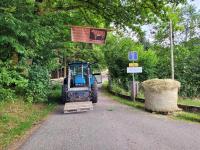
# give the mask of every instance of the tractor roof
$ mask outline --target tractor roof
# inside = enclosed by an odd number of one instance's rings
[[[88,65],[90,63],[88,62],[84,62],[79,61],[75,62],[72,62],[67,65],[73,66],[71,65],[81,65],[79,64]]]

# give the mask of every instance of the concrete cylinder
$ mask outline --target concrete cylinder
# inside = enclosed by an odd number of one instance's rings
[[[150,80],[147,80],[142,83],[142,86],[144,90],[145,102],[145,109],[152,111],[159,112],[170,112],[178,110],[177,104],[178,96],[178,90],[180,87],[180,82],[174,80],[168,79],[154,79]]]

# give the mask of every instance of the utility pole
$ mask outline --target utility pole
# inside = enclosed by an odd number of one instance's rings
[[[171,76],[174,81],[174,53],[173,50],[174,52],[173,41],[173,36],[172,38],[173,35],[172,22],[171,18],[170,21],[170,42],[171,56]]]

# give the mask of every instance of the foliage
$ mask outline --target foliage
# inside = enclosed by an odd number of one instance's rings
[[[195,113],[183,112],[176,112],[178,113],[173,114],[172,118],[180,120],[184,120],[192,122],[196,122],[199,123],[200,122],[200,118],[199,115],[200,117],[199,113]]]
[[[141,44],[134,42],[130,39],[117,36],[110,36],[108,39],[107,44],[103,47],[105,58],[109,71],[110,76],[112,80],[112,84],[117,84],[120,88],[124,88],[125,90],[129,90],[129,83],[132,79],[132,76],[125,71],[127,67],[129,62],[127,57],[128,55],[128,51],[137,51],[139,56],[139,60],[138,61],[139,65],[143,67],[143,73],[135,75],[136,80],[142,81],[153,78],[171,78],[170,50],[168,47],[164,47],[157,45],[152,46],[146,51],[143,50],[143,46]],[[180,95],[186,97],[199,97],[200,89],[199,87],[200,83],[199,64],[200,59],[199,42],[200,42],[198,38],[195,38],[176,46],[174,51],[175,67],[175,79],[181,82]]]
[[[128,87],[124,88],[124,84],[120,84],[118,83],[119,81],[115,79],[112,79],[110,86],[112,87],[109,87],[111,91],[114,91],[112,92],[118,93],[124,95],[130,96],[130,89],[126,89],[130,86],[129,85],[125,85]]]
[[[200,92],[199,85],[200,85],[199,80],[200,77],[199,72],[199,65],[198,67],[200,55],[199,46],[199,27],[200,15],[193,5],[188,4],[180,7],[169,7],[168,16],[173,22],[173,29],[172,29],[174,49],[175,69],[175,79],[181,82],[181,86],[180,93],[181,96],[190,97],[198,97]],[[170,78],[171,74],[170,54],[169,41],[169,21],[161,21],[154,27],[158,29],[155,36],[155,42],[153,48],[158,56],[157,75],[160,78]]]
[[[198,99],[195,100],[191,99],[179,99],[178,102],[178,104],[186,105],[193,106],[200,106],[200,100]]]
[[[103,0],[97,2],[93,0],[47,0],[1,0],[0,3],[0,29],[0,58],[1,62],[0,75],[1,82],[0,89],[0,99],[13,98],[15,94],[22,95],[29,95],[29,101],[43,101],[42,99],[46,97],[49,81],[49,72],[61,66],[63,62],[57,61],[66,58],[67,63],[76,59],[88,61],[98,61],[103,69],[105,66],[104,56],[102,53],[101,47],[90,45],[92,44],[74,43],[70,42],[70,27],[65,25],[83,25],[99,27],[110,27],[111,23],[115,27],[124,29],[128,27],[139,33],[141,32],[140,25],[147,23],[155,22],[160,19],[165,21],[167,12],[167,4],[171,4],[168,0],[158,1],[146,0],[148,1],[134,1],[130,0],[124,1],[117,0],[111,1]],[[142,50],[142,45],[132,44],[132,48],[137,48],[144,58],[141,58],[140,61],[146,63],[147,67],[139,80],[154,76],[154,70],[148,68],[155,64],[156,59],[152,51],[144,52]],[[116,70],[113,71],[117,73],[117,76],[124,76],[124,71],[120,73]],[[154,61],[149,61],[148,63],[147,57],[151,57]],[[17,61],[12,57],[17,54],[18,59]],[[120,67],[127,65],[127,59]],[[179,0],[175,3],[184,2],[186,0]],[[32,65],[30,63],[26,63],[31,59]],[[45,87],[46,87],[43,92],[41,89]],[[128,77],[124,78],[127,82]],[[3,78],[10,79],[8,80],[3,80]],[[34,94],[30,92],[33,89]],[[22,91],[26,91],[27,93],[20,92]],[[36,89],[37,85],[40,88]],[[126,54],[124,53],[124,59]],[[23,90],[27,88],[28,90]]]
[[[199,25],[200,23],[200,16],[199,12],[195,9],[195,6],[188,4],[186,5],[181,6],[183,7],[172,7],[168,6],[168,15],[167,13],[168,18],[172,20],[172,38],[174,44],[179,44],[179,43],[187,41],[194,38],[199,38],[199,33],[198,31],[200,27]],[[161,20],[154,25],[154,29],[156,30],[155,39],[155,43],[161,45],[165,47],[169,46],[169,35],[170,29],[169,24],[169,20]]]
[[[196,39],[192,39],[191,40],[187,42],[182,44],[181,46],[187,48],[189,53],[188,57],[183,57],[179,59],[182,59],[182,63],[184,67],[184,71],[182,74],[178,74],[177,78],[181,80],[179,81],[182,81],[183,86],[181,90],[183,96],[196,97],[194,96],[199,97],[200,95],[200,66],[199,68],[200,60],[200,47],[199,42],[200,44],[200,39]],[[182,71],[182,68],[180,68],[179,71]],[[177,62],[177,66],[179,64],[180,66],[179,62]],[[186,60],[183,62],[184,58]],[[182,52],[182,49],[179,50]],[[179,55],[178,53],[177,55]]]
[[[23,73],[20,67],[18,66],[13,66],[8,62],[3,62],[5,63],[0,62],[0,100],[8,99],[12,99],[16,93],[24,93],[22,92],[26,89],[28,80],[27,80],[23,74]]]
[[[104,55],[101,48],[98,46],[94,46],[90,44],[86,44],[80,43],[82,44],[72,43],[69,42],[65,45],[71,45],[68,47],[70,47],[68,51],[63,51],[63,52],[66,57],[67,62],[74,61],[84,61],[92,63],[97,62],[99,67],[102,69],[104,69],[106,66],[105,62]]]
[[[145,24],[143,23],[148,23],[159,20],[157,19],[159,18],[164,19],[166,16],[167,8],[166,4],[170,4],[171,3],[167,0],[160,1],[158,0],[151,1],[151,0],[142,1],[138,1],[126,0],[127,1],[115,0],[110,1],[106,0],[102,0],[97,2],[94,0],[84,0],[86,1],[78,0],[57,0],[56,2],[54,1],[46,1],[48,2],[43,1],[42,5],[48,5],[51,9],[56,10],[63,10],[68,11],[72,10],[80,13],[79,17],[77,16],[78,18],[83,17],[85,20],[87,24],[93,25],[95,24],[102,25],[101,23],[103,22],[103,25],[108,26],[111,23],[118,27],[127,27],[127,26],[135,30],[138,29],[139,31],[138,25]],[[176,3],[181,3],[185,2],[185,0],[177,0]],[[99,20],[103,20],[100,23]],[[95,16],[93,17],[88,17],[90,16]]]
[[[33,102],[41,102],[49,100],[47,98],[49,90],[49,84],[50,78],[48,70],[44,67],[42,67],[37,65],[33,65],[29,73],[29,80],[27,89],[27,93],[28,101]]]
[[[54,20],[54,24],[51,21],[51,24],[46,23],[46,21],[50,21],[54,16],[52,14],[41,16],[37,15],[35,12],[35,6],[33,1],[22,1],[18,0],[14,1],[11,0],[7,1],[4,0],[0,2],[1,10],[0,8],[1,14],[0,18],[1,22],[0,27],[2,29],[0,32],[1,33],[0,40],[0,66],[1,64],[0,72],[0,83],[1,81],[0,93],[2,99],[15,97],[15,94],[20,95],[26,95],[25,90],[27,86],[31,89],[36,88],[32,82],[30,85],[30,78],[34,78],[34,82],[38,83],[37,78],[31,76],[36,75],[33,72],[35,66],[33,66],[27,63],[30,58],[34,64],[36,64],[41,67],[40,71],[44,69],[50,71],[56,67],[56,56],[55,49],[58,48],[56,40],[58,35],[60,34],[60,26],[53,26],[58,20],[62,20],[59,18]],[[44,85],[45,87],[49,80],[40,83]],[[44,95],[39,94],[38,97],[40,100]],[[45,80],[49,76],[50,75],[46,73],[46,77],[43,76]],[[31,72],[30,75],[26,72]],[[34,87],[30,87],[31,84]],[[35,92],[36,95],[39,92]],[[48,92],[44,92],[45,95]]]
[[[181,44],[175,47],[174,55],[175,57],[175,79],[181,82],[181,87],[180,92],[181,96],[192,97],[199,96],[200,90],[199,86],[200,84],[200,76],[199,71],[200,73],[199,67],[200,59],[200,51],[199,49],[200,47],[198,43],[200,42],[199,39],[192,39],[189,41]],[[158,56],[157,75],[160,78],[170,78],[171,74],[170,57],[170,48],[154,47]]]
[[[149,78],[153,78],[155,76],[157,60],[157,56],[156,56],[154,51],[150,49],[148,51],[144,51],[143,46],[140,44],[133,41],[129,38],[125,38],[117,36],[110,36],[108,40],[106,45],[103,47],[104,51],[105,58],[109,71],[109,75],[110,75],[112,79],[116,80],[117,79],[118,80],[120,84],[124,85],[127,90],[128,81],[131,81],[132,76],[131,74],[127,74],[127,70],[126,69],[128,66],[130,62],[128,59],[128,52],[131,51],[137,51],[139,56],[138,60],[139,66],[143,66],[143,73],[141,74],[136,75],[136,80],[143,81]]]
[[[111,94],[107,91],[108,85],[109,84],[105,83],[103,85],[103,94],[104,94],[110,97],[114,100],[119,102],[120,103],[133,107],[140,109],[144,110],[142,109],[144,109],[144,104],[140,102],[135,101],[131,101],[117,96]]]

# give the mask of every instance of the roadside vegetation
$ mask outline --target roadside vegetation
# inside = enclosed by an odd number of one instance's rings
[[[136,108],[144,111],[145,110],[144,107],[144,103],[139,102],[135,101],[136,102],[128,100],[114,95],[110,93],[109,94],[108,88],[108,84],[105,82],[102,87],[103,93],[104,94],[107,96],[111,97],[112,99],[113,100],[114,100],[120,103]],[[195,122],[200,123],[200,114],[198,113],[193,113],[181,111],[177,112],[175,112],[167,116],[170,118],[179,120],[183,120],[191,122]],[[199,103],[191,103],[192,100],[185,100],[188,102],[184,102],[184,100],[181,101],[181,103],[187,105],[187,104],[191,105],[193,104],[195,106],[199,106]]]
[[[139,66],[143,67],[143,72],[135,75],[135,80],[141,82],[148,79],[155,78],[171,78],[170,63],[170,48],[168,47],[157,46],[156,44],[150,44],[146,50],[142,43],[135,42],[128,38],[121,37],[117,37],[111,36],[113,37],[108,38],[108,41],[104,48],[106,62],[109,70],[110,80],[110,84],[113,84],[114,90],[119,90],[124,93],[128,92],[130,89],[129,83],[132,81],[132,75],[127,73],[126,68],[128,67],[129,61],[127,57],[129,51],[137,51],[139,56],[138,61]],[[200,38],[191,38],[191,39],[175,45],[175,79],[181,82],[180,95],[182,97],[189,97],[194,98],[200,96],[200,82],[199,84],[200,78],[199,69],[200,53],[199,51],[200,45],[196,43],[200,43]]]
[[[40,103],[35,103],[27,102],[23,100],[23,97],[18,97],[17,99],[4,101],[0,102],[0,149],[6,149],[10,144],[19,140],[26,132],[28,130],[34,126],[35,125],[39,124],[50,112],[54,111],[56,105],[59,101],[60,97],[60,92],[61,90],[60,85],[55,85],[57,86],[53,86],[49,95],[48,101],[44,103],[38,102]]]
[[[183,98],[181,96],[178,100],[178,104],[181,104],[191,106],[200,106],[200,99],[198,98]],[[125,90],[124,88],[120,87],[121,86],[115,83],[112,83],[111,88],[113,92],[128,96],[130,96],[131,95],[130,90]],[[139,89],[139,92],[137,96],[139,98],[143,98],[144,100],[144,94],[142,89]],[[108,85],[108,82],[105,82],[104,85]]]
[[[144,32],[138,35],[138,40],[134,40],[128,36],[112,35],[108,37],[107,44],[103,46],[103,50],[106,57],[105,56],[106,63],[108,67],[110,78],[110,82],[116,90],[120,90],[116,87],[122,88],[121,92],[125,93],[130,90],[129,82],[132,81],[132,74],[128,74],[126,69],[130,62],[127,57],[129,51],[138,51],[138,61],[136,61],[140,67],[143,67],[143,72],[135,75],[135,80],[141,82],[148,79],[157,78],[171,78],[170,50],[169,31],[169,19],[166,20],[161,20],[156,24],[152,23],[150,31],[151,31],[150,37],[155,39],[153,41],[149,41],[152,39],[146,37]],[[175,68],[175,79],[181,83],[180,93],[179,93],[181,97],[189,97],[191,98],[200,97],[200,69],[199,65],[200,61],[200,37],[198,32],[200,29],[200,12],[193,5],[187,4],[180,7],[174,7],[169,8],[170,10],[174,9],[177,12],[167,12],[168,17],[172,20],[173,24],[173,39]]]
[[[184,98],[179,98],[178,103],[179,104],[187,105],[194,106],[199,106],[200,108],[200,99],[191,99],[187,98],[183,99]]]
[[[46,102],[48,99],[48,95],[50,88],[50,73],[56,69],[61,68],[63,65],[74,60],[81,61],[98,62],[100,68],[108,68],[111,82],[120,86],[125,94],[129,87],[129,83],[132,79],[131,74],[127,74],[126,69],[129,63],[127,56],[129,51],[137,51],[139,56],[138,62],[143,68],[143,74],[136,75],[135,79],[141,82],[147,79],[156,78],[170,78],[170,62],[169,29],[169,20],[171,19],[173,23],[173,38],[175,62],[175,79],[181,82],[180,96],[185,97],[199,97],[200,85],[199,63],[200,59],[199,46],[199,36],[198,32],[199,28],[200,15],[198,10],[184,0],[179,0],[175,3],[164,0],[158,3],[154,1],[144,2],[138,3],[136,8],[134,1],[129,0],[123,3],[120,1],[102,1],[98,3],[92,3],[88,1],[84,1],[66,0],[62,1],[58,0],[54,1],[20,0],[2,0],[0,3],[1,20],[0,43],[0,101],[5,101],[10,99],[14,99],[18,96],[22,96],[24,100],[32,103],[37,102]],[[89,43],[76,43],[71,41],[70,25],[91,26],[102,28],[112,28],[116,29],[108,33],[105,45],[93,45]],[[152,25],[151,35],[154,41],[150,42],[141,28],[142,25]],[[134,34],[136,39],[130,36],[129,32]]]
[[[126,105],[142,110],[144,110],[144,103],[139,102],[135,101],[136,102],[128,100],[114,95],[110,93],[109,94],[108,87],[109,89],[108,84],[108,82],[104,82],[102,86],[103,93],[110,97],[114,100]],[[184,120],[192,122],[196,122],[200,123],[200,114],[198,113],[193,113],[189,112],[179,111],[180,112],[175,112],[169,115],[167,115],[171,118],[180,120]],[[199,101],[189,99],[183,100],[179,99],[181,100],[178,100],[178,103],[181,104],[188,105],[199,106]],[[113,92],[121,94],[125,94],[124,93],[119,91],[114,91],[113,89]]]
[[[125,99],[121,98],[110,93],[109,93],[108,89],[108,85],[107,82],[104,82],[101,89],[102,89],[103,93],[106,95],[119,102],[126,105],[140,109],[143,109],[144,111],[144,104],[136,101],[135,102]]]
[[[173,23],[173,42],[175,49],[175,78],[182,83],[181,96],[188,97],[194,97],[199,96],[199,60],[199,42],[199,36],[197,32],[199,28],[199,12],[192,6],[184,0],[177,0],[175,3],[164,0],[161,2],[151,1],[138,3],[136,8],[134,1],[130,0],[125,2],[117,1],[108,1],[104,0],[97,3],[87,1],[65,0],[48,1],[40,0],[1,0],[0,4],[1,20],[0,28],[2,29],[0,32],[0,101],[14,98],[17,96],[21,96],[26,100],[30,102],[45,102],[50,89],[50,76],[51,72],[74,60],[81,61],[98,62],[100,68],[108,68],[111,79],[119,84],[126,90],[128,89],[128,83],[131,79],[131,75],[126,73],[126,68],[129,62],[127,58],[128,51],[137,51],[139,55],[138,65],[143,67],[143,73],[136,76],[136,80],[141,81],[151,78],[170,78],[170,56],[168,35],[169,31],[169,20],[171,19]],[[70,25],[91,26],[101,28],[115,29],[108,33],[106,44],[102,46],[88,43],[76,43],[71,41]],[[155,40],[151,43],[141,28],[144,25],[152,25],[152,36]],[[129,33],[133,33],[137,40],[130,38]]]
[[[200,123],[200,114],[199,113],[195,113],[183,112],[175,112],[177,113],[172,113],[174,114],[169,117],[180,120],[185,120],[191,122],[195,122]]]

